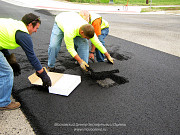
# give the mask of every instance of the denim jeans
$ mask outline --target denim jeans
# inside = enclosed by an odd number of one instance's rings
[[[51,35],[50,40],[50,44],[48,50],[48,67],[52,68],[56,66],[55,65],[56,59],[61,47],[62,40],[64,37],[64,32],[60,29],[56,23],[54,23],[54,24]],[[74,38],[74,47],[81,59],[82,59],[87,63],[88,63],[89,51],[89,49],[88,40],[84,38],[82,38],[78,36]]]
[[[10,100],[12,90],[14,77],[13,70],[9,64],[4,56],[4,55],[0,50],[0,107],[4,107],[10,104],[11,102],[11,98]]]
[[[106,36],[107,36],[109,32],[109,28],[105,28],[101,30],[101,35],[98,36],[99,41],[103,44],[104,47],[105,45],[105,41],[104,40]],[[99,62],[104,62],[104,58],[105,58],[104,54],[102,54],[97,48],[95,49],[96,55],[96,60]]]

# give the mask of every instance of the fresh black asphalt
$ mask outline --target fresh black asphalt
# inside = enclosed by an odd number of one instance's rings
[[[82,73],[79,67],[67,51],[64,42],[56,63],[57,71],[62,73],[81,75],[82,81],[80,85],[67,97],[51,94],[49,94],[47,90],[40,86],[35,86],[31,85],[27,78],[35,71],[30,64],[21,48],[15,50],[11,50],[16,56],[22,70],[22,72],[20,76],[14,78],[14,83],[13,94],[14,98],[22,104],[21,109],[28,119],[36,134],[43,135],[180,135],[180,110],[179,106],[180,102],[180,70],[180,59],[178,57],[145,47],[138,44],[114,37],[109,35],[106,40],[107,49],[114,58],[116,63],[113,68],[119,70],[119,73],[114,73],[116,77],[123,77],[127,79],[127,82],[123,84],[116,82],[116,84],[108,88],[104,88],[97,84],[96,80],[94,80],[89,76]],[[51,31],[55,17],[51,14],[43,14],[44,11],[13,6],[0,1],[1,17],[11,17],[15,19],[20,19],[26,13],[33,12],[41,17],[42,23],[37,33],[33,34],[32,37],[34,44],[34,49],[36,54],[43,66],[47,67],[48,52],[47,53]],[[4,10],[10,6],[17,12]]]

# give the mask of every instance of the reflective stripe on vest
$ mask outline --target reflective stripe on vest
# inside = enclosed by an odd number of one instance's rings
[[[20,46],[16,43],[15,35],[17,30],[19,30],[25,32],[29,34],[29,33],[25,24],[21,21],[14,20],[12,19],[0,18],[0,50],[5,49],[14,49]]]

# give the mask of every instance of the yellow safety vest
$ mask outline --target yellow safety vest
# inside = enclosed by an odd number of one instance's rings
[[[15,35],[17,30],[19,30],[25,32],[29,34],[29,33],[25,24],[21,21],[14,20],[10,18],[9,19],[5,18],[0,18],[0,50],[5,49],[14,49],[20,46],[20,44],[19,46],[16,42]]]
[[[79,30],[82,25],[88,24],[78,13],[74,12],[62,12],[55,17],[55,21],[60,29],[64,32],[64,39],[66,46],[67,49],[70,54],[74,57],[77,53],[74,48],[74,43],[73,39],[77,36],[82,36],[79,34]],[[98,39],[98,38],[95,34],[94,37],[90,39],[91,41],[95,46],[97,48],[104,54],[104,53],[108,51],[106,49]]]
[[[101,18],[102,21],[101,26],[101,30],[105,28],[109,28],[109,23],[105,20],[98,14],[96,14],[92,12],[90,12],[90,24],[92,24],[96,19]]]

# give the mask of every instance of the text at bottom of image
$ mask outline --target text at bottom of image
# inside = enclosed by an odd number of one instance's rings
[[[105,132],[109,129],[106,128],[111,127],[125,127],[126,125],[127,124],[115,123],[106,124],[108,123],[104,124],[100,123],[86,123],[82,124],[78,123],[54,123],[54,126],[59,127],[74,127],[74,131],[77,132],[85,132],[83,131],[90,132]]]

